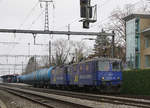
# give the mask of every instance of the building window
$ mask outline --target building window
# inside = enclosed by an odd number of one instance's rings
[[[145,58],[145,67],[150,67],[150,55],[146,55]]]
[[[137,27],[136,22],[136,18],[133,19],[126,22],[126,60],[130,62],[132,62],[128,65],[133,64],[130,66],[134,68],[135,66],[135,59],[136,51],[140,50],[138,48],[138,43],[137,45],[138,39],[136,37],[136,29]]]
[[[145,48],[149,48],[150,46],[150,37],[146,37],[145,40]]]

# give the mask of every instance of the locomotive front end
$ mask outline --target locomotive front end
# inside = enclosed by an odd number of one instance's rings
[[[97,77],[99,82],[98,82],[100,86],[101,89],[105,89],[105,91],[113,91],[117,92],[118,91],[119,93],[122,81],[122,75],[121,64],[121,60],[115,59],[111,59],[109,60],[99,60],[97,63],[98,68],[97,69]]]

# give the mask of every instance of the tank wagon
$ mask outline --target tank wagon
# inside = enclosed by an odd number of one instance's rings
[[[117,59],[107,58],[95,58],[97,59],[93,59],[89,60],[74,64],[61,66],[51,67],[48,70],[47,68],[38,70],[38,71],[33,72],[30,74],[25,75],[21,76],[20,80],[25,83],[31,84],[38,87],[49,87],[65,88],[74,89],[82,88],[85,89],[96,89],[100,91],[119,91],[122,81],[121,61],[122,60]]]
[[[28,74],[22,75],[18,77],[18,81],[21,82],[32,85],[35,87],[46,87],[50,86],[51,72],[53,68],[54,67],[49,67],[51,68],[46,68],[38,70]]]

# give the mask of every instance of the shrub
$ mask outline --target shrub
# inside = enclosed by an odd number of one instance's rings
[[[150,69],[145,69],[147,70],[136,70],[124,71],[123,74],[123,81],[121,91],[122,94],[128,94],[143,95],[150,95]]]

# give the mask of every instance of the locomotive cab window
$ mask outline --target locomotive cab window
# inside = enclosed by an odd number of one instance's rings
[[[109,71],[109,61],[98,61],[98,71]]]
[[[119,71],[120,69],[120,63],[118,62],[112,62],[112,67],[113,71]]]

